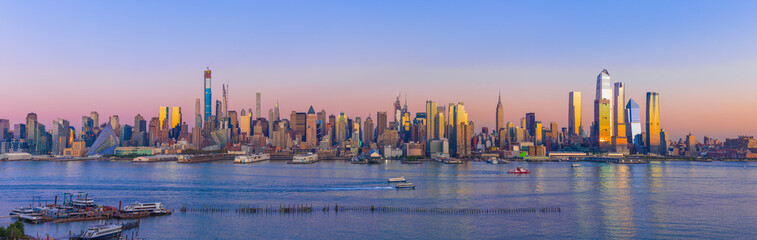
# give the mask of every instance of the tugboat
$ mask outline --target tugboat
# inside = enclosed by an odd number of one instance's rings
[[[517,169],[512,169],[507,172],[509,174],[529,174],[530,172],[530,170],[524,169],[520,167],[515,168]]]
[[[415,185],[412,183],[400,183],[396,185],[396,189],[415,189]]]
[[[406,182],[406,179],[403,177],[398,177],[396,178],[390,178],[388,179],[388,183],[395,183],[402,182]]]

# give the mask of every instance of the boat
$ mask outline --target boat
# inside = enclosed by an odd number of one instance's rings
[[[361,156],[355,156],[350,159],[350,163],[353,164],[365,164],[369,163],[367,159],[365,157]]]
[[[95,206],[94,201],[93,199],[88,197],[89,196],[85,193],[78,193],[75,198],[71,200],[71,204],[72,206],[80,208],[93,207]]]
[[[498,164],[498,159],[494,157],[490,158],[486,161],[489,163],[494,164]]]
[[[35,212],[33,208],[29,207],[20,207],[12,210],[11,211],[9,215],[13,216],[17,216],[23,214],[31,214]]]
[[[406,179],[403,177],[398,177],[396,178],[389,178],[388,181],[389,183],[406,182]]]
[[[83,233],[80,236],[71,238],[69,239],[84,240],[93,240],[114,239],[118,239],[121,235],[123,231],[123,225],[119,224],[110,224],[106,225],[102,224],[100,225],[95,225],[91,226]]]
[[[43,213],[38,213],[34,212],[36,213],[26,214],[21,214],[17,215],[18,219],[23,221],[35,224],[42,222],[46,220]]]
[[[244,164],[245,163],[251,163],[263,161],[270,160],[270,154],[255,154],[251,155],[235,156],[234,163]]]
[[[415,189],[415,185],[412,183],[400,183],[396,185],[396,189]]]
[[[158,202],[152,203],[144,203],[136,202],[123,208],[121,212],[129,214],[130,213],[142,213],[146,212],[153,216],[158,215],[164,215],[172,213],[163,207],[162,203]]]
[[[288,163],[295,164],[306,164],[315,163],[318,159],[318,155],[313,153],[309,153],[307,154],[295,155],[290,163],[289,161]]]
[[[461,160],[457,159],[447,159],[443,160],[443,163],[448,164],[462,164],[463,162]]]
[[[517,169],[512,169],[507,172],[509,174],[529,174],[530,172],[530,170],[524,169],[520,167],[515,168]]]
[[[572,164],[571,167],[580,167],[580,164]]]

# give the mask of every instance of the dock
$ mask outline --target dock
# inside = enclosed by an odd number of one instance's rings
[[[180,163],[197,163],[214,161],[233,160],[235,156],[236,155],[224,154],[207,154],[205,155],[180,155],[178,158],[177,162]]]

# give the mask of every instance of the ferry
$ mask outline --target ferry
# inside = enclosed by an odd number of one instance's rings
[[[251,155],[236,156],[233,163],[237,163],[241,164],[246,163],[251,163],[263,161],[270,160],[270,154],[255,154]]]
[[[412,183],[400,183],[396,185],[396,189],[415,189],[415,185]]]
[[[580,164],[572,164],[571,167],[580,167]]]
[[[21,214],[17,215],[18,219],[35,224],[42,222],[46,220],[43,213],[33,213],[29,214]]]
[[[307,154],[299,155],[295,155],[290,163],[297,164],[302,164],[315,163],[318,159],[318,155],[313,153],[309,153]]]
[[[127,213],[136,213],[147,212],[151,214],[149,215],[161,215],[170,214],[170,211],[166,210],[160,202],[152,203],[146,203],[134,202],[134,203],[123,208],[122,212]]]
[[[91,197],[90,199],[86,194],[82,195],[80,194],[75,196],[77,197],[71,201],[71,204],[75,207],[84,208],[89,207],[93,207],[95,206],[94,201]]]
[[[449,159],[443,160],[443,163],[448,164],[461,164],[464,162],[458,159],[456,159],[452,158],[454,159]]]
[[[118,224],[112,224],[108,225],[94,225],[89,227],[88,230],[81,234],[80,236],[71,238],[69,239],[84,240],[91,240],[114,239],[118,239],[121,235],[123,231],[122,225]]]
[[[14,216],[16,216],[24,214],[32,214],[35,212],[33,208],[29,207],[22,207],[11,210],[11,211],[9,215]]]
[[[398,177],[396,178],[389,178],[388,181],[389,183],[406,182],[406,179],[403,177]]]
[[[530,170],[524,169],[520,167],[515,168],[517,169],[513,169],[507,172],[509,174],[529,174],[530,172]]]
[[[504,159],[500,159],[495,157],[492,157],[485,161],[489,162],[487,163],[496,164],[507,164],[508,162],[508,161]]]

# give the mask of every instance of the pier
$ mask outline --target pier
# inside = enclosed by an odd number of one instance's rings
[[[216,206],[202,206],[197,208],[187,207],[185,204],[179,211],[183,213],[223,213],[232,212],[240,214],[284,214],[307,213],[320,212],[327,213],[332,212],[336,213],[341,212],[359,212],[382,213],[409,213],[432,214],[457,214],[461,215],[480,214],[508,214],[531,213],[560,213],[562,209],[557,207],[537,208],[533,207],[529,208],[434,208],[412,207],[377,206],[373,205],[355,206],[339,205],[339,204],[319,206],[315,207],[311,204],[281,204],[277,206],[273,205],[254,205],[240,206],[235,209]]]

